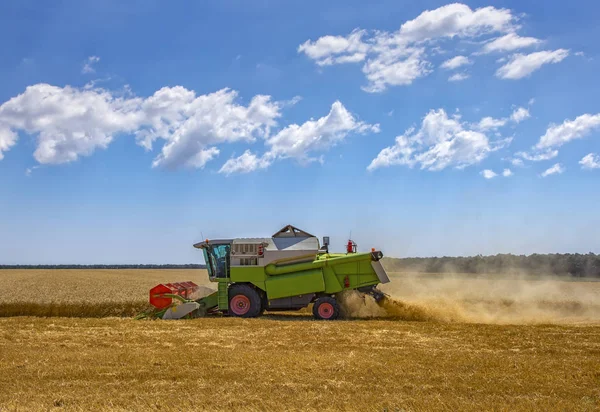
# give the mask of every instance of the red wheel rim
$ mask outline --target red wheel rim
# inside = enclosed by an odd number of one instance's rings
[[[231,299],[230,304],[230,310],[236,315],[240,316],[246,314],[250,309],[251,304],[250,300],[247,296],[243,295],[236,295]]]
[[[328,319],[332,317],[334,313],[334,308],[332,304],[330,303],[325,302],[325,303],[320,304],[318,308],[318,313],[320,317],[324,319]]]

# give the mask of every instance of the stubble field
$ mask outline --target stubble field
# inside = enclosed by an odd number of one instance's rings
[[[145,307],[148,289],[160,282],[192,280],[201,285],[206,273],[198,270],[101,270],[21,271],[3,270],[0,279],[0,410],[150,410],[415,410],[597,410],[600,406],[600,283],[512,279],[497,280],[396,274],[385,290],[397,299],[386,310],[348,298],[349,311],[356,318],[332,322],[314,322],[308,312],[270,314],[257,320],[217,317],[176,321],[136,321],[127,316]]]

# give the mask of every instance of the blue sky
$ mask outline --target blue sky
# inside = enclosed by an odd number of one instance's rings
[[[268,236],[288,222],[321,236],[330,235],[335,249],[342,249],[350,233],[362,250],[378,247],[388,256],[464,255],[505,253],[600,252],[598,203],[600,174],[599,27],[596,19],[600,6],[593,1],[500,2],[380,1],[279,2],[273,1],[166,2],[152,1],[8,1],[0,6],[0,263],[186,263],[202,260],[191,244],[205,237]]]

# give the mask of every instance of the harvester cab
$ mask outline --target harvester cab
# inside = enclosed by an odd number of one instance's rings
[[[150,316],[166,319],[203,316],[214,313],[243,317],[258,317],[266,311],[297,310],[312,304],[314,318],[330,320],[335,319],[341,314],[337,297],[343,290],[355,290],[372,296],[379,302],[385,295],[375,287],[380,283],[388,283],[389,279],[380,261],[383,256],[382,252],[373,249],[368,253],[357,253],[356,244],[350,240],[345,253],[329,253],[329,239],[325,238],[321,248],[318,238],[291,225],[287,225],[269,238],[247,238],[207,240],[193,245],[203,251],[209,280],[217,284],[217,291],[201,298],[196,298],[199,287],[192,282],[158,285],[150,291],[150,302],[156,309]]]
[[[231,240],[212,241],[206,240],[204,245],[201,248],[203,252],[207,270],[210,281],[215,282],[219,279],[224,279],[229,278],[230,266]]]

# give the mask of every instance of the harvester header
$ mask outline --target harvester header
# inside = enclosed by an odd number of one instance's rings
[[[349,239],[345,253],[329,253],[329,238],[325,237],[322,247],[317,237],[288,224],[269,238],[208,239],[193,245],[203,252],[209,280],[217,284],[217,291],[207,296],[197,299],[194,295],[199,288],[194,282],[183,282],[158,285],[150,290],[150,302],[156,309],[152,316],[167,319],[202,316],[212,313],[222,313],[230,316],[255,317],[262,315],[264,311],[297,310],[313,304],[313,316],[318,319],[335,320],[341,312],[336,296],[344,290],[353,290],[372,295],[378,302],[384,295],[375,287],[380,283],[388,283],[389,279],[380,261],[383,256],[382,252],[374,249],[368,253],[356,253],[356,243]]]

